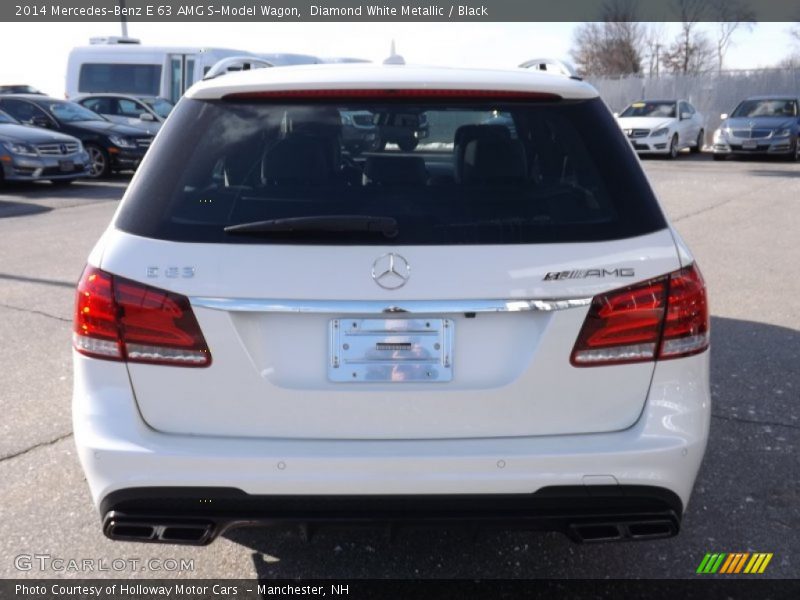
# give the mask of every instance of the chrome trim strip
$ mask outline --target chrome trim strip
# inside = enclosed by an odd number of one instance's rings
[[[355,314],[403,313],[422,314],[490,313],[509,312],[550,312],[585,306],[591,304],[592,298],[583,298],[540,300],[519,299],[499,300],[415,300],[390,302],[382,301],[314,300],[290,300],[199,297],[190,297],[190,303],[195,307],[236,312],[305,313],[334,314],[338,315]]]

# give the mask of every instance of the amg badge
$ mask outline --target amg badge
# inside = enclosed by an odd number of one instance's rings
[[[554,280],[575,279],[597,278],[612,277],[634,277],[635,273],[634,268],[620,268],[608,270],[609,269],[595,269],[575,270],[555,272],[547,272],[542,280],[547,281]]]

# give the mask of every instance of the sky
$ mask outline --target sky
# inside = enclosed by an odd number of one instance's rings
[[[397,50],[409,63],[458,66],[510,67],[530,58],[541,57],[568,58],[575,23],[184,23],[129,23],[129,35],[149,45],[225,47],[256,52],[288,52],[327,56],[347,56],[379,61],[388,56],[391,39],[396,40]],[[121,34],[118,23],[4,23],[0,25],[0,83],[28,83],[56,97],[63,96],[67,56],[72,47],[88,44],[89,37]],[[752,32],[738,33],[726,59],[728,68],[751,68],[773,65],[792,51],[788,23],[759,23]],[[667,39],[674,37],[677,25],[669,22],[665,27]]]

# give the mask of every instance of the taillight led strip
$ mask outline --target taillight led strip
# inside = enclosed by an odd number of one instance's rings
[[[709,344],[709,316],[705,285],[699,269],[694,264],[665,276],[626,288],[605,293],[594,297],[571,356],[571,363],[577,367],[584,367],[654,361],[688,356],[705,351]]]
[[[191,367],[208,367],[211,363],[211,355],[187,297],[116,276],[91,266],[87,266],[78,284],[73,336],[73,345],[78,352],[91,357],[109,360]]]
[[[503,90],[449,89],[430,89],[426,88],[410,89],[387,89],[317,89],[295,90],[268,90],[231,93],[223,96],[222,100],[286,100],[299,101],[316,100],[316,101],[349,99],[356,100],[388,100],[393,99],[412,100],[416,99],[425,100],[436,99],[459,100],[524,101],[555,101],[563,99],[560,95],[546,92]]]

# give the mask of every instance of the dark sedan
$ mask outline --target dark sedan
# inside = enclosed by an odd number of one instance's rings
[[[796,98],[781,96],[761,96],[742,101],[730,115],[725,114],[721,115],[722,123],[714,134],[713,143],[714,160],[722,160],[731,155],[773,155],[782,156],[791,160],[800,161],[800,101]]]
[[[74,137],[21,124],[0,110],[0,186],[5,181],[26,181],[49,180],[55,183],[69,183],[88,174],[89,157],[83,148],[80,141]]]
[[[99,115],[75,103],[42,96],[28,95],[2,95],[0,99],[0,108],[21,122],[71,135],[80,139],[91,160],[89,176],[93,178],[105,177],[113,171],[131,170],[138,166],[152,141],[153,136],[145,131],[133,127],[113,123]]]

